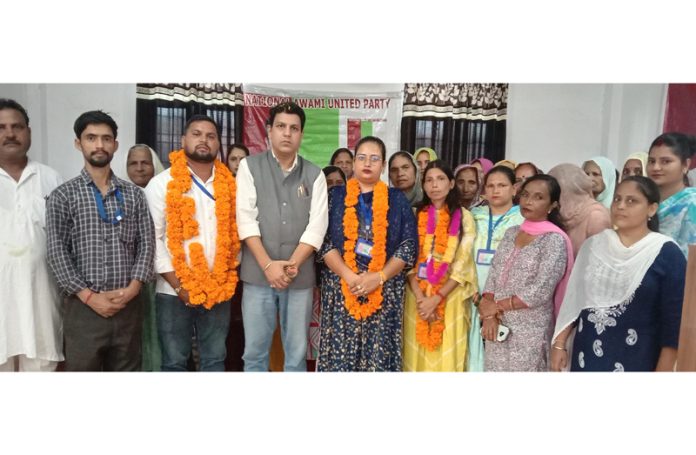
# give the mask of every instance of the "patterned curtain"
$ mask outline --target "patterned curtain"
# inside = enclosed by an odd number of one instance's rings
[[[181,138],[186,120],[196,114],[203,114],[211,117],[219,124],[221,141],[221,158],[224,158],[228,145],[242,140],[243,98],[241,84],[231,83],[185,83],[181,84],[139,83],[137,87],[136,142],[148,144],[157,152],[165,167],[169,166],[168,154],[181,147]]]
[[[404,101],[401,131],[401,146],[403,150],[412,152],[421,147],[432,147],[439,156],[453,167],[480,157],[484,157],[496,162],[505,158],[505,142],[508,84],[494,84],[466,83],[452,84],[406,83],[404,90]]]

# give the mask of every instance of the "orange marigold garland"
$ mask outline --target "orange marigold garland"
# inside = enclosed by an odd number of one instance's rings
[[[383,269],[386,261],[386,238],[388,225],[387,214],[389,206],[388,199],[388,186],[380,180],[374,187],[373,201],[372,205],[373,219],[372,225],[373,239],[372,257],[368,267],[368,272],[378,272]],[[356,210],[360,193],[360,187],[357,179],[350,179],[346,185],[345,209],[343,219],[345,236],[343,260],[353,272],[358,273],[355,250],[358,234],[359,223]],[[344,296],[346,309],[357,320],[366,319],[380,309],[383,299],[381,285],[364,298],[360,298],[366,303],[360,303],[357,297],[350,292],[350,288],[346,280],[341,280],[342,291]]]
[[[461,212],[456,213],[452,220],[446,206],[437,211],[437,221],[435,225],[435,209],[432,205],[420,211],[418,218],[419,250],[418,266],[423,263],[427,264],[428,279],[418,279],[419,287],[427,297],[434,295],[439,291],[448,278],[447,271],[454,258],[458,244],[461,219]],[[433,351],[441,346],[445,327],[444,322],[446,299],[442,299],[436,309],[438,319],[433,322],[428,322],[417,315],[416,324],[416,341],[428,351]],[[442,258],[437,261],[436,257]]]
[[[211,271],[204,254],[203,246],[197,241],[189,244],[189,263],[187,263],[184,241],[197,236],[199,232],[199,225],[195,218],[195,200],[185,194],[191,189],[192,179],[184,151],[179,149],[169,155],[171,166],[170,173],[173,179],[168,183],[166,198],[167,245],[171,255],[175,273],[189,294],[189,300],[192,305],[203,305],[208,310],[218,303],[231,299],[238,281],[236,268],[238,264],[237,258],[240,246],[235,218],[236,200],[236,182],[228,168],[218,160],[214,161],[215,178],[213,184],[217,222],[216,253]]]

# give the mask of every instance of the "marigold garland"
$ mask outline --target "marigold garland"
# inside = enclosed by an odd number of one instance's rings
[[[387,214],[389,206],[388,199],[388,186],[380,180],[374,187],[372,210],[373,214],[372,221],[373,242],[372,255],[368,268],[368,272],[378,272],[383,269],[386,261],[386,238],[388,225]],[[345,238],[343,259],[345,263],[353,272],[358,273],[355,249],[358,236],[359,223],[355,206],[358,204],[358,198],[361,192],[357,179],[350,179],[346,185],[345,207],[343,221]],[[345,301],[345,306],[349,313],[357,320],[366,319],[380,309],[383,300],[382,291],[382,286],[378,286],[375,290],[365,297],[359,298],[366,302],[361,304],[358,298],[350,292],[350,286],[342,278],[341,285]]]
[[[192,177],[187,165],[186,155],[183,150],[173,151],[169,156],[171,164],[170,172],[172,179],[167,186],[165,214],[167,225],[167,245],[172,257],[174,270],[182,285],[189,293],[189,300],[192,305],[201,305],[210,310],[215,304],[228,300],[233,296],[238,280],[236,268],[238,264],[237,258],[240,246],[235,218],[236,200],[236,181],[227,167],[217,159],[214,164],[215,178],[213,184],[217,222],[216,253],[211,271],[204,254],[203,246],[197,241],[189,244],[189,254],[190,266],[187,262],[184,241],[197,236],[199,232],[199,225],[195,218],[195,199],[185,195],[191,188]]]
[[[447,280],[447,271],[454,258],[459,241],[459,235],[461,220],[461,212],[456,212],[450,221],[450,215],[446,207],[436,211],[433,205],[420,211],[418,216],[419,254],[418,267],[423,263],[427,263],[427,279],[418,278],[419,287],[427,297],[436,294]],[[433,351],[441,346],[445,327],[444,320],[446,299],[442,299],[435,310],[439,318],[433,322],[428,322],[417,315],[416,324],[416,341],[428,351]],[[434,254],[431,254],[434,242]],[[437,257],[442,258],[438,262]],[[436,263],[440,264],[438,269]],[[437,215],[437,222],[434,220]]]

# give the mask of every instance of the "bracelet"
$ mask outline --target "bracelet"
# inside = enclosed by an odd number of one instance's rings
[[[84,301],[84,304],[88,304],[89,300],[90,300],[94,293],[94,292],[90,290],[89,289],[90,293]]]
[[[264,272],[269,268],[274,261],[272,260],[268,262],[268,263],[263,269]]]
[[[555,345],[551,346],[555,349],[560,350],[566,352],[567,352],[567,349],[566,348]]]
[[[383,271],[379,271],[380,281],[380,285],[383,285],[387,280],[385,275]]]
[[[491,319],[495,317],[494,315],[490,315],[485,317],[481,320],[486,320]]]

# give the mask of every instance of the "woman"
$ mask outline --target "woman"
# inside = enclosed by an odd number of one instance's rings
[[[556,372],[570,367],[571,371],[672,371],[676,360],[682,309],[686,261],[679,248],[669,237],[657,232],[659,225],[657,213],[660,195],[656,184],[645,177],[633,176],[626,178],[617,188],[611,210],[613,223],[617,230],[608,229],[588,240],[580,251],[555,328],[551,358],[551,369]]]
[[[408,202],[401,191],[386,186],[380,179],[386,157],[386,147],[379,138],[368,136],[361,139],[356,146],[354,176],[345,187],[336,187],[331,190],[329,209],[329,225],[324,244],[318,255],[327,266],[322,271],[321,282],[322,296],[320,349],[318,363],[318,371],[400,371],[402,364],[402,334],[403,302],[406,271],[413,266],[417,255],[417,232],[415,218]]]
[[[392,186],[402,191],[412,207],[416,207],[422,199],[422,189],[420,179],[420,173],[417,165],[412,156],[408,152],[400,151],[393,154],[389,159],[388,166],[389,178]]]
[[[484,189],[489,205],[473,208],[471,212],[476,224],[476,235],[473,252],[476,265],[477,278],[479,291],[484,288],[493,257],[500,241],[508,228],[521,224],[524,220],[517,206],[513,206],[513,198],[515,194],[514,183],[514,173],[509,168],[503,166],[492,168],[486,175],[484,179]],[[468,341],[467,371],[484,371],[484,349],[483,342],[480,332],[480,321],[478,309],[472,305],[471,310],[471,323]]]
[[[481,196],[482,180],[479,176],[480,172],[476,166],[464,164],[458,166],[455,170],[455,183],[459,192],[460,202],[460,206],[469,209],[486,204],[486,202]]]
[[[481,157],[473,160],[470,164],[478,168],[481,179],[491,170],[494,166],[492,161],[486,158]],[[483,180],[480,181],[483,183]]]
[[[335,186],[340,186],[345,185],[347,180],[346,176],[341,168],[337,166],[330,165],[323,168],[322,171],[325,175],[327,186],[327,190],[329,190]]]
[[[343,172],[345,174],[345,178],[348,179],[352,178],[353,168],[353,161],[354,161],[352,152],[347,148],[338,148],[332,155],[330,161],[330,165],[339,167]]]
[[[558,181],[561,187],[560,209],[561,217],[566,232],[573,246],[573,256],[575,257],[584,241],[589,237],[611,227],[610,215],[608,209],[594,199],[592,191],[592,182],[582,169],[574,164],[564,163],[554,167],[547,173]]]
[[[559,208],[561,189],[556,179],[547,175],[537,175],[527,180],[520,189],[520,208],[525,220],[521,226],[508,229],[496,252],[479,308],[483,324],[481,331],[485,340],[485,371],[547,371],[550,344],[557,310],[560,306],[573,262],[571,241],[563,231]],[[498,337],[500,324],[509,329],[507,338],[503,340]]]
[[[592,181],[592,190],[594,198],[608,209],[610,208],[617,179],[617,173],[612,162],[605,157],[597,156],[583,163],[583,169]]]
[[[514,171],[516,169],[517,165],[514,161],[506,159],[504,159],[495,163],[495,166],[504,166],[509,168]]]
[[[674,239],[681,249],[685,257],[688,257],[688,245],[696,243],[696,188],[686,186],[686,176],[690,163],[690,152],[688,138],[680,133],[666,133],[657,137],[652,143],[649,151],[648,166],[648,175],[657,184],[660,194],[660,203],[658,211],[660,222],[660,232]]]
[[[514,170],[515,176],[515,186],[518,191],[522,184],[529,178],[535,175],[541,174],[538,168],[533,163],[529,162],[518,163]]]
[[[638,152],[632,154],[628,156],[624,163],[621,176],[622,180],[627,177],[632,176],[647,176],[647,164],[648,154],[644,152]]]
[[[417,149],[413,155],[413,158],[417,165],[420,173],[422,175],[426,167],[429,162],[438,159],[436,152],[431,148],[424,147]]]
[[[465,371],[471,300],[477,288],[472,251],[475,227],[473,218],[469,211],[459,205],[459,195],[451,169],[443,160],[430,161],[426,168],[423,181],[424,197],[417,213],[419,248],[420,255],[416,266],[409,272],[404,315],[404,336],[403,371]]]

